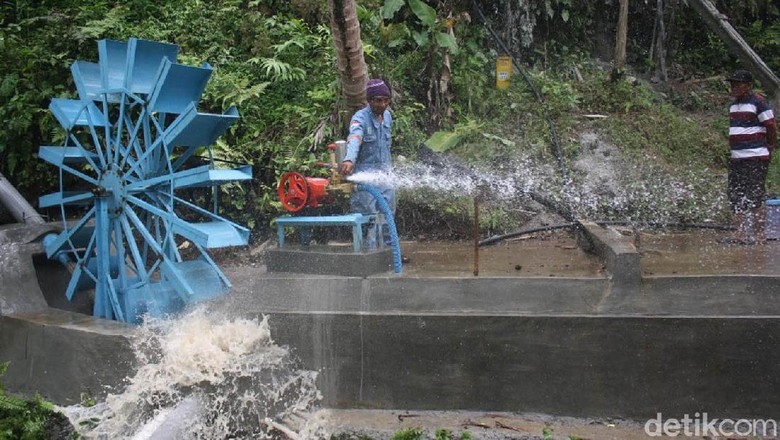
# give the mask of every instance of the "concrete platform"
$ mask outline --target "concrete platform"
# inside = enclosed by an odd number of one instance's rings
[[[334,247],[321,246],[289,247],[283,248],[274,248],[266,250],[266,266],[268,271],[275,272],[316,274],[324,274],[353,277],[364,277],[381,273],[386,273],[393,270],[392,249],[386,248],[369,252],[354,252],[350,249],[342,246]]]

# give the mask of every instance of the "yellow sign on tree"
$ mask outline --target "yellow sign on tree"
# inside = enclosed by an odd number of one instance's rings
[[[496,69],[496,87],[500,89],[504,89],[510,86],[510,80],[512,69],[512,64],[510,56],[500,56],[497,58]]]

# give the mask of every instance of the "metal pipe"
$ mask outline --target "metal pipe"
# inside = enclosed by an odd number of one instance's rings
[[[0,173],[0,203],[8,210],[15,220],[21,223],[32,224],[42,224],[46,222],[41,215],[28,203],[10,182],[7,178]]]
[[[474,254],[473,274],[475,277],[479,275],[479,246],[480,242],[479,237],[479,209],[478,205],[479,200],[479,196],[475,196],[473,200],[474,216],[473,223],[473,232]]]

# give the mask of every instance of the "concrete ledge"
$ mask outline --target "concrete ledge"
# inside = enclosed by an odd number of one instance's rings
[[[4,385],[9,392],[32,396],[37,394],[58,404],[74,404],[80,402],[82,393],[89,397],[104,398],[112,387],[115,393],[125,387],[124,379],[134,372],[134,356],[129,339],[131,328],[125,324],[93,318],[89,316],[53,309],[33,314],[6,316],[0,316],[0,362],[9,361],[9,367],[2,379]]]
[[[281,248],[269,249],[266,253],[266,261],[268,272],[282,272],[316,274],[324,274],[353,277],[364,277],[380,273],[385,273],[391,271],[393,267],[392,256],[392,250],[387,248],[371,252],[357,253],[344,251],[340,252],[332,247],[311,247],[307,249],[299,249]]]
[[[580,246],[584,249],[591,251],[601,257],[605,264],[607,272],[611,275],[613,282],[617,285],[632,285],[641,283],[642,279],[639,254],[632,242],[621,234],[610,227],[602,227],[595,223],[589,222],[581,222],[579,238]]]
[[[11,243],[16,243],[23,244],[30,243],[39,239],[49,233],[58,233],[61,228],[61,224],[46,223],[44,224],[33,224],[13,223],[15,224],[0,225],[0,244]]]
[[[18,313],[25,313],[39,311],[47,309],[48,305],[38,283],[36,272],[33,262],[33,255],[43,251],[40,243],[23,244],[12,242],[0,244],[0,316]]]
[[[295,312],[374,313],[420,313],[522,315],[526,314],[581,315],[647,315],[711,317],[780,316],[780,301],[774,301],[780,289],[780,277],[739,275],[729,276],[704,276],[646,277],[640,285],[616,286],[602,278],[521,278],[499,277],[461,278],[457,277],[415,278],[381,275],[364,278],[276,273],[263,273],[259,270],[226,273],[235,286],[230,294],[218,301],[235,313]]]
[[[650,315],[727,316],[780,316],[780,301],[777,301],[777,294],[780,290],[780,277],[761,275],[698,276],[663,276],[644,276],[641,286],[615,286],[601,305],[600,313],[613,313]]]

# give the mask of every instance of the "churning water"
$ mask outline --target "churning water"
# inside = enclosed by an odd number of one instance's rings
[[[281,438],[327,438],[312,416],[313,405],[322,397],[315,385],[316,372],[297,369],[287,349],[273,343],[266,316],[261,320],[230,318],[209,313],[202,307],[176,319],[149,321],[137,329],[133,344],[139,367],[134,377],[129,378],[126,388],[120,394],[110,394],[105,401],[89,407],[79,405],[62,408],[82,436],[89,439],[172,439],[276,438],[280,432],[287,433]]]

